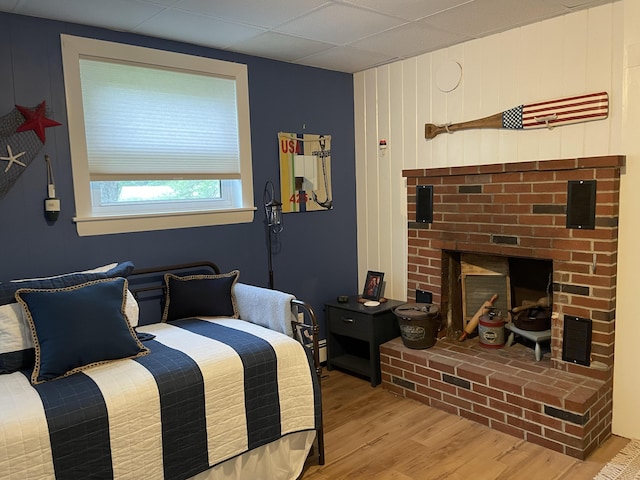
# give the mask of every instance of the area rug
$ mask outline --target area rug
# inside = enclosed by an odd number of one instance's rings
[[[603,468],[594,478],[594,480],[640,480],[640,440],[632,440],[607,464]]]

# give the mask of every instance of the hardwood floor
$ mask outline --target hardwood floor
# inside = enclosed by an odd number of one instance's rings
[[[324,369],[322,382],[325,435],[325,466],[318,466],[316,457],[310,457],[300,478],[304,480],[359,480],[420,480],[433,479],[466,480],[518,479],[527,480],[575,480],[592,479],[606,463],[624,447],[629,440],[614,435],[584,462],[533,444],[409,399],[399,397],[379,387],[372,388],[367,381],[336,370],[329,372]]]

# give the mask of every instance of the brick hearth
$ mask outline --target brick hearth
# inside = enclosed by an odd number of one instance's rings
[[[476,337],[463,343],[440,338],[432,348],[422,350],[406,348],[399,337],[380,347],[383,388],[450,413],[476,421],[489,427],[577,458],[583,459],[610,435],[611,411],[611,383],[551,368],[551,363],[547,355],[539,362],[535,362],[533,350],[518,343],[508,348],[490,350],[480,346]]]
[[[440,340],[432,349],[420,350],[406,349],[399,338],[382,346],[383,386],[400,393],[578,458],[584,458],[610,435],[616,289],[619,183],[624,156],[599,157],[429,169],[404,170],[408,188],[408,300],[414,300],[416,289],[429,291],[444,313],[450,300],[445,289],[447,252],[462,252],[550,260],[553,266],[553,311],[551,349],[542,362],[504,357],[522,347],[533,357],[532,350],[520,345],[494,352],[455,340]],[[567,183],[571,180],[596,180],[596,229],[566,228]],[[592,320],[591,360],[588,366],[562,360],[564,323],[565,315]],[[416,185],[433,185],[433,224],[415,223]]]

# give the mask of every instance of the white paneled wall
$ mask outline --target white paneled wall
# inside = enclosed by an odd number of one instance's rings
[[[640,0],[621,0],[612,4],[581,11],[356,74],[354,78],[356,129],[356,167],[358,214],[359,284],[363,286],[366,270],[385,271],[385,297],[402,300],[407,298],[407,231],[406,186],[401,174],[403,169],[498,163],[618,154],[627,155],[627,167],[622,171],[621,192],[613,431],[622,436],[640,438],[640,417],[637,413],[640,395],[637,373],[640,324],[636,299],[640,282],[640,252],[637,248],[640,224],[636,219],[640,202],[640,166],[640,92]],[[492,129],[472,130],[441,135],[431,140],[424,140],[424,124],[467,121],[491,115],[522,104],[597,91],[608,91],[610,98],[610,112],[607,120],[533,131]],[[453,60],[462,65],[462,79],[458,88],[448,93],[439,91],[435,83],[436,74],[444,63]],[[379,139],[386,139],[388,146],[384,156],[379,155]]]
[[[362,285],[367,270],[385,271],[385,296],[404,300],[407,286],[406,187],[401,173],[403,169],[515,162],[622,153],[621,141],[622,59],[623,1],[545,21],[356,74],[355,78],[357,190],[358,196],[359,278]],[[524,131],[495,129],[470,130],[440,135],[430,141],[424,138],[424,123],[446,124],[472,120],[494,114],[519,105],[595,91],[608,91],[610,96],[610,117],[605,120],[555,128]],[[439,69],[448,61],[457,61],[462,67],[462,78],[459,86],[451,92],[442,92],[436,87],[435,77]],[[389,144],[384,155],[379,148],[381,138]]]
[[[640,68],[640,0],[625,0],[624,27],[619,34],[624,36],[624,56],[622,68],[624,72],[624,88],[622,94],[623,142],[627,165],[621,180],[620,226],[619,228],[616,326],[613,405],[613,432],[628,438],[640,438],[640,416],[637,409],[640,404],[640,383],[638,379],[640,324],[638,317],[638,301],[640,282],[640,253],[638,246],[640,235],[640,221],[638,221],[640,200],[640,165]]]

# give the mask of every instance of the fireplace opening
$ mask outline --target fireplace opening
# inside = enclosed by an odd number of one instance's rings
[[[442,311],[446,319],[446,336],[457,338],[474,315],[494,294],[498,295],[493,305],[493,311],[507,321],[524,330],[539,331],[549,329],[553,302],[553,261],[545,259],[511,257],[442,250]]]

